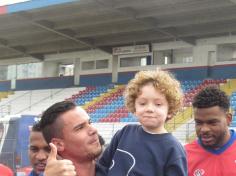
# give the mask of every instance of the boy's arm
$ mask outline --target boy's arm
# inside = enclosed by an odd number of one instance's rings
[[[103,153],[101,157],[98,162],[99,162],[99,164],[107,168],[108,170],[110,166],[111,166],[113,157],[118,145],[121,133],[120,129],[117,133],[116,131],[116,133],[111,140],[110,144],[107,147]]]
[[[184,148],[178,141],[172,143],[172,146],[168,153],[169,153],[167,156],[167,162],[165,166],[165,176],[188,176],[188,171],[187,164],[186,153]]]
[[[187,162],[185,157],[180,157],[182,158],[179,158],[169,163],[168,164],[167,168],[165,172],[165,176],[185,176],[189,175],[187,173]]]

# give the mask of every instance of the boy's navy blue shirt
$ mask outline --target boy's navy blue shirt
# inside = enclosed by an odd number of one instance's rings
[[[143,130],[142,126],[138,125],[127,125],[121,130],[116,133],[108,147],[104,152],[103,155],[99,161],[101,165],[108,169],[107,176],[158,176],[187,176],[187,166],[186,155],[183,147],[170,133],[158,134],[152,134],[148,133]]]
[[[98,163],[96,163],[95,172],[96,172],[96,176],[106,176],[107,172],[106,168],[102,166]],[[43,172],[42,174],[41,172],[40,175],[38,175],[32,170],[28,176],[44,176]]]

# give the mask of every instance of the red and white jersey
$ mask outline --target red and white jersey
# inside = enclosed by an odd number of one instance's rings
[[[13,176],[14,175],[12,170],[6,166],[2,164],[0,164],[0,175],[3,176]]]
[[[236,135],[234,131],[231,131],[231,137],[230,139],[224,146],[217,150],[208,150],[202,147],[201,142],[197,140],[189,144],[185,145],[186,153],[187,153],[188,169],[188,176],[236,176]]]

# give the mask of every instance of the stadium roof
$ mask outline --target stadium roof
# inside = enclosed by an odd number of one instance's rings
[[[154,42],[163,42],[180,40],[195,45],[196,39],[209,37],[234,35],[236,32],[236,0],[17,0],[21,3],[13,4],[0,4],[6,6],[0,6],[0,59],[5,59],[31,56],[40,60],[44,59],[45,54],[84,50],[97,48],[110,53],[112,52],[112,47],[140,44],[150,44]]]

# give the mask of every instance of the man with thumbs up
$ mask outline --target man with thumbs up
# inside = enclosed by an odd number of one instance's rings
[[[91,125],[88,114],[80,107],[78,107],[72,102],[67,101],[63,101],[54,104],[45,111],[42,116],[40,122],[40,126],[42,130],[45,140],[50,144],[51,148],[51,152],[48,157],[47,164],[44,175],[47,176],[54,176],[66,175],[73,176],[77,175],[82,176],[92,176],[99,175],[103,175],[104,170],[95,163],[95,159],[98,157],[101,152],[101,146],[99,142],[97,130]],[[58,160],[58,155],[64,160]]]
[[[51,151],[48,158],[47,163],[47,165],[44,174],[46,176],[56,176],[63,175],[76,176],[76,172],[75,167],[72,162],[72,161],[64,159],[59,159],[57,153],[57,147],[52,143],[50,143]]]

